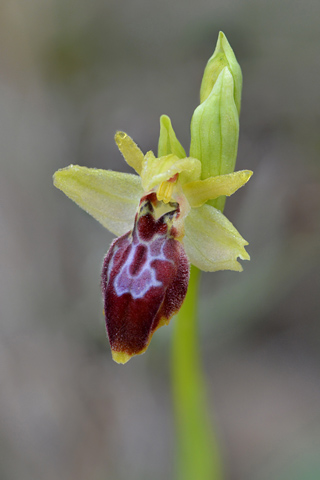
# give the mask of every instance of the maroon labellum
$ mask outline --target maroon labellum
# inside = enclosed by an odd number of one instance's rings
[[[169,323],[170,318],[180,309],[186,294],[189,280],[189,262],[181,242],[177,240],[178,234],[175,223],[180,214],[179,205],[175,203],[169,203],[166,207],[166,212],[159,216],[165,204],[158,201],[155,193],[151,193],[141,198],[133,230],[115,240],[112,244],[105,258],[102,273],[102,287],[107,331],[114,360],[120,363],[125,363],[134,355],[143,353],[147,348],[153,334],[157,328]]]

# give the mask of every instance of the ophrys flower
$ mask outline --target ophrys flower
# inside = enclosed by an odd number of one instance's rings
[[[54,176],[54,184],[105,227],[120,238],[114,241],[105,259],[102,274],[102,287],[107,328],[114,361],[125,364],[132,356],[145,351],[155,330],[169,321],[173,314],[179,310],[187,290],[190,262],[204,271],[231,270],[242,271],[237,258],[248,260],[249,256],[244,247],[248,244],[222,213],[206,202],[224,195],[231,195],[248,181],[252,173],[247,170],[201,179],[201,161],[187,156],[175,136],[169,118],[162,117],[161,124],[171,138],[174,152],[157,158],[152,152],[143,153],[127,134],[119,131],[115,136],[115,140],[127,163],[137,171],[136,175],[71,165],[56,172]]]

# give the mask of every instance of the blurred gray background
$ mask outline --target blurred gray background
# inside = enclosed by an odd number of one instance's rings
[[[169,114],[179,139],[188,149],[190,118],[196,106],[203,69],[214,48],[219,30],[226,34],[242,67],[244,79],[238,169],[253,169],[255,175],[246,187],[228,200],[225,213],[249,242],[251,261],[244,264],[244,273],[224,272],[203,275],[199,324],[212,419],[218,431],[228,480],[318,480],[320,476],[320,277],[320,160],[320,77],[319,32],[320,3],[315,0],[238,0],[164,0],[160,2],[144,0],[3,0],[0,9],[0,480],[140,480],[173,478],[174,438],[170,383],[170,347],[174,322],[156,334],[147,353],[123,367],[113,364],[105,332],[100,291],[100,267],[113,236],[52,186],[52,172],[71,163],[129,172],[112,139],[117,128],[128,132],[144,151],[157,148],[160,114]]]

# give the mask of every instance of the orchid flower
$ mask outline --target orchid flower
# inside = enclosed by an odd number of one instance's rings
[[[209,200],[215,199],[223,195],[230,195],[247,182],[253,172],[247,170],[201,179],[201,163],[197,158],[186,157],[183,150],[157,158],[151,151],[144,154],[127,134],[118,131],[115,136],[115,140],[127,163],[134,168],[138,175],[71,165],[56,172],[53,184],[101,223],[105,227],[120,238],[113,242],[104,263],[102,279],[102,287],[105,299],[105,312],[108,332],[114,360],[124,364],[133,355],[145,352],[155,330],[160,326],[168,323],[173,314],[179,310],[187,290],[189,262],[204,271],[231,270],[243,270],[237,259],[249,260],[249,256],[244,247],[247,243],[230,222],[218,209],[205,203]],[[161,123],[170,135],[174,134],[169,117],[162,116]],[[110,293],[111,278],[117,282]],[[173,269],[172,275],[168,274],[167,269]]]
[[[172,316],[179,311],[187,292],[190,263],[204,271],[230,270],[241,271],[242,267],[236,259],[249,260],[249,256],[244,247],[248,244],[222,212],[221,203],[249,180],[252,174],[249,170],[233,172],[238,141],[239,87],[232,69],[232,62],[223,62],[213,84],[211,75],[205,73],[202,91],[202,103],[194,113],[191,125],[191,146],[189,157],[176,137],[169,117],[161,116],[158,158],[151,150],[144,155],[137,145],[126,133],[117,132],[115,136],[116,144],[128,164],[137,174],[131,174],[71,165],[56,172],[54,176],[54,185],[118,237],[112,244],[104,261],[102,273],[102,289],[107,330],[114,361],[125,364],[132,356],[145,352],[155,331],[163,325],[168,324]],[[208,121],[214,140],[207,140]],[[212,70],[211,62],[207,67]],[[205,157],[210,157],[209,164]]]

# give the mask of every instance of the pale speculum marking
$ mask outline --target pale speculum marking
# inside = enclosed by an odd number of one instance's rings
[[[167,235],[162,235],[156,234],[152,239],[147,242],[140,239],[137,231],[133,234],[138,236],[138,242],[134,241],[128,247],[130,250],[127,258],[115,278],[114,284],[115,292],[119,297],[126,293],[130,293],[134,299],[141,298],[153,287],[162,287],[162,282],[158,281],[156,277],[156,272],[151,263],[156,260],[172,263],[174,263],[165,256],[163,249],[167,240]]]

